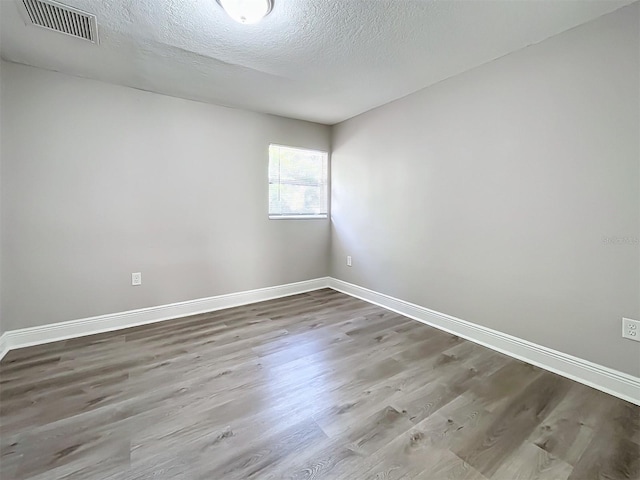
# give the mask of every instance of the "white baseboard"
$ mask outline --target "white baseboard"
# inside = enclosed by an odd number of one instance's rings
[[[396,298],[336,279],[331,278],[329,286],[333,289],[380,306],[421,322],[453,334],[534,365],[636,404],[640,406],[640,378],[599,365],[507,334],[413,304]]]
[[[8,331],[0,336],[0,360],[9,350],[163,321],[302,293],[329,287],[335,290],[380,306],[434,327],[448,332],[584,384],[636,404],[640,406],[640,378],[636,377],[494,330],[337,279],[326,277],[306,281],[153,307],[40,326]]]
[[[7,339],[8,333],[7,331],[0,336],[0,360],[2,359],[9,350]]]
[[[329,287],[329,278],[325,277],[306,281],[228,294],[123,312],[98,316],[28,328],[6,331],[0,338],[0,360],[9,350],[101,333],[203,313],[294,295]]]

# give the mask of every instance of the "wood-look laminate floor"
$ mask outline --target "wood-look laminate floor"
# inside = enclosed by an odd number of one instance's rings
[[[636,479],[640,477],[640,408],[608,395],[335,291],[322,290],[292,297],[115,332],[12,351],[0,364],[0,479],[84,479],[280,479],[552,479]]]

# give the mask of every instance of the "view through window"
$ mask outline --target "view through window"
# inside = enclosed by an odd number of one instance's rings
[[[327,196],[328,156],[326,152],[296,148],[272,144],[269,148],[269,218],[327,218]]]

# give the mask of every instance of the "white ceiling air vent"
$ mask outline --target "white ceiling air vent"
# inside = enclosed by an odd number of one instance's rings
[[[98,40],[97,21],[96,16],[68,6],[49,0],[15,0],[26,23],[31,24],[45,28],[89,41],[97,44]]]

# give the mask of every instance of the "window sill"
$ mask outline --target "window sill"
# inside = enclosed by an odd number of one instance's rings
[[[327,219],[329,215],[323,214],[325,215],[269,215],[269,220],[318,220]]]

